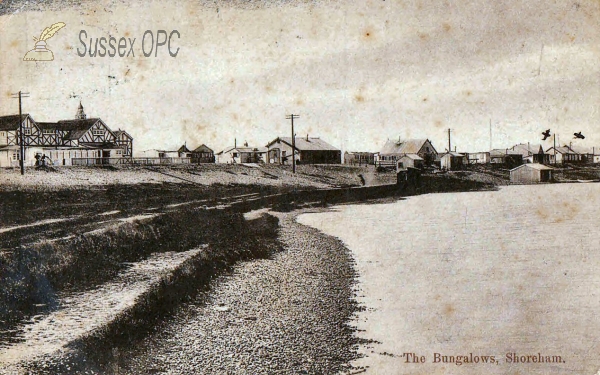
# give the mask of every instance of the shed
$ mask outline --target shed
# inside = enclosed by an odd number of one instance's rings
[[[524,164],[510,170],[510,179],[511,183],[515,183],[528,184],[552,181],[552,174],[553,168],[537,163],[530,163]]]
[[[464,165],[464,159],[465,159],[464,155],[454,152],[448,152],[440,156],[440,162],[441,168],[449,171],[462,169]]]
[[[424,159],[419,156],[420,155],[414,154],[407,154],[398,159],[396,166],[397,166],[396,171],[404,170],[408,168],[415,168],[422,169],[424,166]]]

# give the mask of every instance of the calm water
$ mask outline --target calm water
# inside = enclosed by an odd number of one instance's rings
[[[600,244],[597,228],[600,224],[600,184],[556,184],[536,186],[510,186],[495,192],[478,192],[423,195],[388,204],[341,206],[332,212],[302,215],[297,220],[341,239],[353,251],[360,276],[359,300],[367,309],[359,314],[356,324],[361,331],[359,336],[381,342],[360,348],[367,356],[354,364],[369,367],[369,374],[595,374],[600,370]],[[521,355],[561,356],[565,363],[508,363],[506,353]],[[469,363],[457,364],[457,356],[471,356],[495,356],[496,364]],[[404,352],[426,357],[423,364],[406,363]],[[455,357],[453,363],[433,363],[436,354]]]

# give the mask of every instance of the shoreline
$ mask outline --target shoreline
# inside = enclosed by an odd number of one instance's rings
[[[441,180],[437,179],[438,184],[428,184],[426,191],[401,191],[394,185],[360,188],[294,191],[269,197],[261,197],[250,202],[245,201],[233,202],[225,211],[238,214],[257,208],[271,207],[274,211],[283,211],[276,214],[283,221],[278,227],[278,240],[294,250],[296,255],[306,251],[313,251],[313,245],[320,250],[318,258],[325,254],[339,257],[336,261],[328,264],[317,273],[321,279],[338,286],[338,297],[324,294],[305,305],[303,314],[315,314],[314,306],[320,306],[329,299],[330,304],[326,314],[332,318],[328,329],[323,330],[318,324],[312,328],[301,339],[295,338],[299,348],[309,343],[308,352],[327,352],[329,347],[336,349],[323,360],[318,353],[312,361],[316,373],[329,372],[325,367],[334,365],[337,372],[355,370],[347,364],[357,356],[354,349],[360,341],[354,334],[355,330],[348,326],[352,316],[360,307],[356,306],[354,286],[356,274],[351,265],[355,263],[349,250],[341,241],[295,221],[296,216],[306,212],[318,212],[333,204],[370,204],[402,199],[403,196],[433,192],[464,190],[472,190],[474,183],[456,180],[454,185],[439,184]],[[112,337],[117,338],[125,334],[111,329],[99,336],[90,338],[94,343],[103,343],[109,346],[114,344]],[[134,334],[139,329],[145,331],[152,330],[155,323],[151,323],[149,328],[126,319],[116,325]],[[102,353],[98,359],[104,365],[112,361],[120,362],[122,358],[120,354],[115,358],[113,353]],[[251,256],[246,259],[234,262],[235,267],[247,267],[257,261],[256,257]],[[321,345],[316,350],[315,331],[333,335],[321,340]],[[190,291],[202,286],[184,280],[183,290]],[[287,254],[288,267],[293,267],[300,262]],[[269,284],[264,289],[257,288],[251,294],[271,292]],[[265,240],[269,235],[261,232],[256,235],[257,241]],[[310,279],[314,278],[313,270],[303,269],[304,274]],[[224,238],[214,243],[216,250],[225,245]],[[168,308],[159,314],[164,317],[170,317],[172,308]],[[310,295],[311,290],[299,290],[294,296],[305,294]],[[86,340],[81,344],[87,354],[92,346],[85,344]],[[284,268],[282,278],[289,277],[289,268]],[[303,302],[291,297],[290,301],[292,305]],[[285,348],[289,338],[282,341],[281,348]],[[211,282],[208,293],[215,293]],[[159,299],[152,303],[159,305],[164,303]],[[265,277],[272,277],[271,273],[265,271]],[[120,351],[127,351],[128,342]],[[331,273],[337,269],[341,274]],[[61,365],[54,370],[64,369]],[[143,307],[152,310],[154,306]],[[229,269],[229,265],[225,265],[224,270]],[[294,230],[303,235],[294,234]],[[295,334],[297,328],[289,334]],[[292,285],[296,280],[289,280]],[[475,186],[482,188],[481,184]],[[300,246],[297,242],[305,244]]]

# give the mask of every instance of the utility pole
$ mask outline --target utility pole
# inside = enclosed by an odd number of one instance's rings
[[[295,152],[296,151],[295,144],[294,122],[294,119],[301,117],[298,115],[293,114],[286,116],[286,119],[290,119],[291,121],[292,141],[292,159],[293,173],[297,172],[296,171]]]
[[[19,98],[19,137],[18,144],[21,146],[19,151],[20,155],[19,160],[20,158],[20,165],[21,175],[24,175],[25,170],[24,165],[25,152],[23,132],[22,104],[22,97],[29,97],[29,93],[24,93],[20,91],[12,94],[12,98]]]
[[[557,158],[556,141],[556,133],[553,134],[554,150],[554,157],[555,155],[554,161],[554,165],[558,164],[557,163]]]

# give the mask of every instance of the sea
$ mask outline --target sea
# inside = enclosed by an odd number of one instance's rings
[[[600,374],[600,183],[573,183],[512,186],[502,187],[497,191],[429,194],[409,197],[392,203],[348,205],[337,206],[326,212],[302,214],[297,221],[342,240],[353,254],[359,276],[356,288],[357,300],[362,307],[352,323],[357,329],[357,335],[365,340],[358,350],[362,357],[352,364],[370,374]]]

